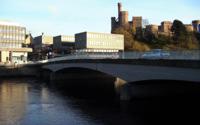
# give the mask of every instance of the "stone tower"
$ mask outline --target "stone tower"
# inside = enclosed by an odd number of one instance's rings
[[[129,23],[128,18],[128,11],[121,11],[120,13],[119,22],[120,26],[125,27],[127,27]]]
[[[118,20],[120,17],[120,13],[122,10],[122,3],[118,3]]]

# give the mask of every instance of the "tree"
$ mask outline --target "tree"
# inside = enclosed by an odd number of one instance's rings
[[[196,37],[200,44],[200,33],[196,32],[195,35]]]
[[[171,40],[170,41],[170,36],[166,36],[166,35],[159,34],[157,38],[156,36],[153,41],[153,48],[157,48],[162,49],[168,44],[169,44]]]
[[[127,50],[131,49],[134,41],[132,34],[123,28],[121,27],[119,28],[118,28],[114,30],[113,31],[112,33],[116,34],[120,34],[124,35],[125,46],[125,50]]]
[[[174,20],[171,30],[173,33],[174,34],[173,39],[174,41],[179,42],[185,41],[187,37],[187,31],[184,25],[181,21],[178,20]]]

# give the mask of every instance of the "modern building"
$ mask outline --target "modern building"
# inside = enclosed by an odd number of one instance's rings
[[[114,34],[100,33],[88,32],[85,32],[81,33],[75,34],[75,47],[77,51],[82,52],[87,52],[96,53],[94,52],[101,53],[111,53],[115,52],[116,53],[124,50],[124,36],[122,35]]]
[[[75,48],[75,38],[74,36],[60,35],[58,36],[53,37],[53,48],[54,52],[59,53],[71,53],[69,52]]]
[[[20,63],[25,62],[27,61],[28,53],[28,52],[32,52],[32,49],[30,48],[26,48],[22,46],[23,44],[24,42],[25,44],[26,29],[25,27],[20,25],[20,24],[7,21],[0,21],[0,62],[3,63]]]
[[[52,36],[48,36],[43,34],[34,38],[34,43],[33,41],[34,48],[39,49],[46,47],[52,46],[53,44],[53,37]]]
[[[49,58],[53,57],[52,56],[53,42],[53,36],[49,36],[45,35],[42,33],[42,35],[35,37],[33,41],[33,59],[36,60],[43,60]]]

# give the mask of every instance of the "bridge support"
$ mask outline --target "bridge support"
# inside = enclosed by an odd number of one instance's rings
[[[124,80],[117,77],[114,84],[115,84],[115,89],[117,94],[119,95],[122,88],[122,86],[123,86],[128,82]]]
[[[55,73],[53,72],[51,72],[49,76],[49,81],[50,83],[54,83],[54,82],[56,79]]]
[[[132,97],[131,92],[131,85],[130,84],[126,84],[122,86],[120,92],[120,100],[123,101],[127,101],[131,100]]]

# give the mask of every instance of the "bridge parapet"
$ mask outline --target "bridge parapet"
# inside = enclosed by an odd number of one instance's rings
[[[88,69],[95,70],[120,78],[128,82],[140,81],[147,80],[154,80],[158,79],[169,80],[180,80],[191,81],[200,82],[200,76],[199,78],[200,70],[200,69],[194,68],[171,67],[163,66],[142,65],[133,64],[135,65],[133,65],[122,63],[109,63],[103,62],[105,63],[95,62],[91,62],[87,63],[83,62],[78,62],[74,63],[70,62],[71,63],[64,62],[60,62],[58,63],[50,63],[43,66],[44,69],[47,69],[53,71],[51,72],[56,72],[60,70],[71,68],[84,68]]]
[[[169,60],[163,59],[157,60],[141,59],[81,59],[65,60],[60,60],[56,61],[56,59],[53,61],[46,61],[45,64],[51,64],[68,63],[101,63],[118,64],[123,64],[136,65],[159,66],[173,67],[190,68],[196,68],[200,69],[200,60]]]

